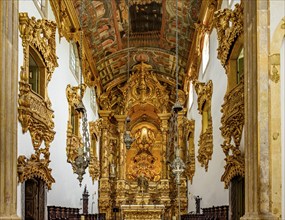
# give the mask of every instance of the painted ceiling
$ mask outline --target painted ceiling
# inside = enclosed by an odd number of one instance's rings
[[[156,73],[160,81],[171,81],[174,83],[176,71],[175,59],[176,55],[175,51],[176,45],[175,31],[176,29],[176,0],[72,0],[80,21],[83,25],[84,34],[89,47],[104,89],[115,86],[127,80],[128,64],[130,69],[136,64],[143,61],[151,65]],[[178,0],[178,13],[179,79],[180,87],[184,78],[189,57],[189,53],[195,29],[194,23],[197,22],[202,0]]]

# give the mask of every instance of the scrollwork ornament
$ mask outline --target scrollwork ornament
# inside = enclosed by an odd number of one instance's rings
[[[221,120],[222,125],[220,129],[222,135],[224,139],[224,143],[221,145],[226,157],[225,159],[226,163],[224,173],[221,178],[225,185],[227,189],[233,177],[238,176],[238,175],[244,177],[245,171],[244,157],[241,153],[239,148],[245,119],[244,112],[244,84],[242,80],[240,83],[225,95],[224,100],[221,111],[223,114]]]
[[[56,54],[56,47],[55,38],[56,26],[55,22],[44,19],[37,20],[33,17],[29,18],[28,13],[19,13],[19,29],[22,42],[24,57],[23,66],[21,66],[19,88],[19,97],[18,101],[19,105],[18,110],[18,119],[22,126],[23,133],[29,131],[31,136],[33,147],[35,151],[28,160],[25,156],[19,156],[18,161],[18,171],[19,181],[22,182],[35,176],[41,178],[51,189],[51,184],[55,181],[51,175],[51,170],[49,167],[49,147],[54,138],[55,133],[53,120],[54,116],[50,101],[47,92],[42,96],[33,91],[29,83],[29,60],[30,48],[34,48],[42,56],[42,60],[44,64],[47,80],[43,86],[47,87],[55,68],[58,66]],[[40,158],[40,154],[44,154],[44,158]],[[44,146],[41,145],[44,141]]]
[[[211,80],[207,83],[195,81],[194,82],[194,87],[196,92],[198,96],[198,110],[201,115],[202,115],[205,109],[203,108],[207,105],[208,107],[207,112],[207,118],[202,120],[206,120],[207,120],[206,125],[207,123],[207,127],[204,132],[203,130],[205,129],[202,129],[198,143],[199,146],[198,155],[197,157],[199,162],[200,162],[202,167],[205,167],[206,172],[208,170],[208,166],[209,160],[213,159],[212,158],[213,150],[213,129],[212,125],[211,108],[211,102],[213,90],[213,84]],[[202,124],[206,122],[202,121]]]
[[[218,49],[218,58],[221,62],[224,67],[225,67],[230,55],[230,52],[235,41],[238,37],[238,36],[242,35],[244,31],[243,28],[243,4],[236,4],[234,10],[227,8],[216,11],[214,15],[214,25],[217,30],[219,45],[217,51]]]

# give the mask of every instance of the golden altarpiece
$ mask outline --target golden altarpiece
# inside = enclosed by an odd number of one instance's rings
[[[169,129],[171,129],[171,111],[175,98],[171,96],[167,86],[160,83],[152,70],[152,66],[141,61],[132,67],[132,73],[128,80],[124,85],[108,90],[100,96],[99,101],[102,110],[99,110],[100,119],[95,122],[91,122],[94,130],[101,131],[96,135],[100,137],[100,161],[101,175],[99,181],[99,208],[101,213],[106,213],[109,220],[113,214],[112,209],[115,207],[121,208],[121,215],[126,219],[161,219],[163,215],[167,220],[177,214],[178,204],[178,196],[180,199],[181,209],[181,213],[187,212],[187,178],[192,178],[195,167],[192,163],[186,163],[186,170],[181,182],[180,189],[180,196],[177,195],[177,187],[168,164],[174,159],[174,155],[171,137]],[[194,126],[194,122],[186,119],[185,115],[186,111],[182,111],[178,116],[179,135],[178,135],[181,157],[186,161],[190,161],[191,153],[193,154],[193,149],[187,149],[189,136],[193,133]],[[129,149],[127,149],[124,140],[124,133],[128,128],[134,141]],[[184,105],[185,101],[185,93],[179,90],[179,99]],[[126,123],[127,114],[130,118],[130,122]]]

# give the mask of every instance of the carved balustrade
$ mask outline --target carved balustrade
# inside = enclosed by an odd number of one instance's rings
[[[213,219],[226,220],[230,219],[228,218],[229,210],[229,206],[220,206],[214,207],[214,206],[210,208],[203,208],[203,214],[186,214],[181,216],[181,220],[204,220]]]
[[[106,220],[105,215],[104,213],[92,214],[80,214],[79,211],[81,209],[77,208],[73,208],[56,206],[48,206],[48,220],[81,220],[83,215],[85,220]]]

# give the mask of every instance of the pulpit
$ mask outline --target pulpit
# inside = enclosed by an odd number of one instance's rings
[[[122,219],[127,220],[159,220],[164,219],[164,215],[165,207],[164,205],[121,205],[121,209]]]

